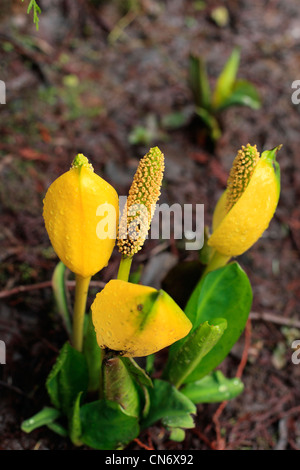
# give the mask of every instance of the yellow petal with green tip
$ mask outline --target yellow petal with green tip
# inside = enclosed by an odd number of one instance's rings
[[[258,240],[269,225],[277,206],[280,193],[280,173],[279,166],[275,159],[278,148],[264,152],[256,166],[247,187],[241,196],[232,208],[226,214],[226,195],[223,194],[216,207],[216,212],[214,216],[214,230],[207,244],[214,248],[220,253],[226,256],[237,256],[243,253],[247,250]]]
[[[132,357],[140,357],[149,355],[166,347],[187,335],[192,327],[191,323],[184,313],[168,294],[150,287],[134,284],[120,280],[111,280],[97,296],[92,305],[92,317],[96,332],[98,345],[102,348],[117,351],[121,356]]]
[[[76,157],[70,170],[59,177],[50,186],[45,197],[43,215],[47,232],[55,252],[64,264],[73,272],[85,278],[93,275],[107,265],[115,244],[116,226],[118,215],[118,196],[113,187],[95,173],[85,157],[81,155]],[[109,204],[115,212],[115,218],[113,212],[111,222],[108,227],[106,240],[98,237],[97,226],[101,219],[96,210],[103,204]]]

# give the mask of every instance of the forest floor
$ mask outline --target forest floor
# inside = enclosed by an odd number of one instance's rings
[[[227,176],[237,150],[249,142],[262,150],[284,144],[278,155],[282,176],[282,190],[278,208],[269,228],[258,242],[237,260],[251,279],[253,298],[251,327],[248,331],[247,363],[241,376],[246,388],[239,397],[225,404],[206,404],[199,406],[194,429],[188,430],[182,443],[171,442],[162,426],[153,426],[127,449],[142,449],[142,443],[153,449],[300,449],[300,366],[292,363],[292,341],[300,338],[300,160],[299,155],[300,107],[291,102],[293,80],[300,79],[300,16],[298,0],[242,1],[230,0],[226,3],[230,20],[222,27],[212,20],[213,9],[221,2],[172,0],[161,2],[149,0],[127,2],[132,6],[125,11],[121,1],[103,2],[62,1],[43,0],[38,33],[24,5],[16,1],[3,3],[0,19],[0,77],[7,85],[7,105],[0,105],[0,336],[7,346],[7,363],[0,368],[0,449],[76,449],[70,442],[44,427],[27,435],[21,431],[20,424],[48,403],[44,382],[67,335],[56,313],[50,283],[57,258],[49,242],[42,218],[42,201],[48,187],[55,178],[68,169],[76,153],[83,153],[91,160],[95,170],[114,186],[120,195],[126,195],[139,160],[151,146],[158,145],[165,154],[166,162],[165,180],[160,202],[174,203],[205,204],[205,225],[210,225],[215,204],[226,185]],[[188,79],[188,59],[190,53],[198,54],[206,60],[212,86],[235,45],[241,47],[241,62],[238,75],[252,82],[260,93],[262,104],[261,110],[233,107],[221,113],[222,135],[214,147],[207,144],[195,116],[194,102]],[[135,258],[133,269],[141,263],[145,266],[141,281],[159,288],[170,269],[179,263],[197,260],[198,252],[186,251],[175,240],[149,241]],[[228,377],[235,377],[245,348],[244,333],[221,368]],[[115,250],[109,266],[94,278],[105,283],[117,272],[119,256]],[[90,293],[89,303],[96,292],[95,288]]]

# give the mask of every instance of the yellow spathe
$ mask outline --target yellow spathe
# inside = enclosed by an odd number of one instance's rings
[[[264,152],[256,166],[252,176],[246,189],[229,212],[226,212],[226,190],[221,197],[216,207],[213,222],[213,232],[207,244],[212,247],[220,253],[226,256],[236,256],[240,255],[250,248],[261,236],[268,226],[273,216],[277,206],[280,193],[279,166],[275,160],[275,158],[278,148],[273,150]]]
[[[78,163],[54,181],[49,188],[45,197],[43,215],[47,232],[55,252],[64,264],[73,272],[85,278],[92,276],[107,265],[115,244],[116,232],[116,226],[118,218],[118,196],[114,188],[95,173],[88,161],[82,154],[76,157]],[[101,207],[109,210],[109,224],[107,224],[107,238],[99,238],[98,224],[107,217],[107,212],[101,211]]]
[[[171,297],[162,290],[158,291],[153,288],[120,280],[111,280],[97,296],[91,307],[93,323],[95,328],[99,346],[103,349],[107,348],[114,351],[118,351],[120,355],[128,357],[140,357],[149,355],[158,351],[184,337],[189,333],[192,325],[184,313]]]

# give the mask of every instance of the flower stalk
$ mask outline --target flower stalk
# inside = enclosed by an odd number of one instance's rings
[[[85,278],[79,275],[76,275],[75,300],[74,306],[73,325],[73,344],[74,348],[81,352],[83,344],[83,337],[84,317],[86,309],[86,305],[89,285],[91,277]]]
[[[120,263],[118,272],[117,279],[125,281],[128,281],[130,273],[131,266],[133,257],[130,257],[122,256]]]

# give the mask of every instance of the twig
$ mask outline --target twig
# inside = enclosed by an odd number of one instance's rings
[[[18,294],[31,291],[47,288],[52,287],[52,281],[50,280],[51,281],[46,281],[34,284],[22,286],[18,286],[12,289],[0,292],[0,299],[9,297]],[[90,286],[91,287],[99,287],[103,288],[105,285],[105,283],[101,281],[91,281]],[[75,281],[67,281],[66,284],[69,289],[74,289],[75,287]]]
[[[110,32],[108,36],[108,41],[112,44],[114,44],[119,38],[121,36],[125,33],[125,29],[134,21],[138,14],[138,12],[136,11],[129,10],[126,14],[126,15],[122,17]]]
[[[155,449],[151,446],[152,447],[145,445],[147,444],[142,443],[138,438],[135,438],[134,441],[141,447],[146,450],[153,450]]]
[[[260,313],[256,312],[251,312],[250,315],[250,319],[253,320],[259,320],[273,323],[277,324],[291,327],[300,328],[300,321],[292,318],[285,318],[275,314],[264,312]]]
[[[195,428],[191,431],[194,433],[212,450],[216,450],[215,444],[209,441],[209,440],[198,428]]]
[[[12,385],[10,385],[5,382],[1,380],[0,381],[0,387],[3,387],[9,389],[9,390],[14,392],[22,396],[25,396],[27,398],[29,397],[21,390],[19,388]]]
[[[220,422],[219,419],[228,402],[224,400],[220,405],[214,414],[212,418],[213,423],[214,421],[215,426],[216,436],[216,440],[215,449],[218,450],[224,450],[225,448],[225,438],[224,440],[221,436]]]
[[[42,289],[47,287],[51,287],[53,282],[49,281],[45,281],[45,282],[38,283],[31,285],[23,286],[19,286],[9,290],[7,290],[0,292],[0,299],[8,297],[17,294],[34,290]]]

